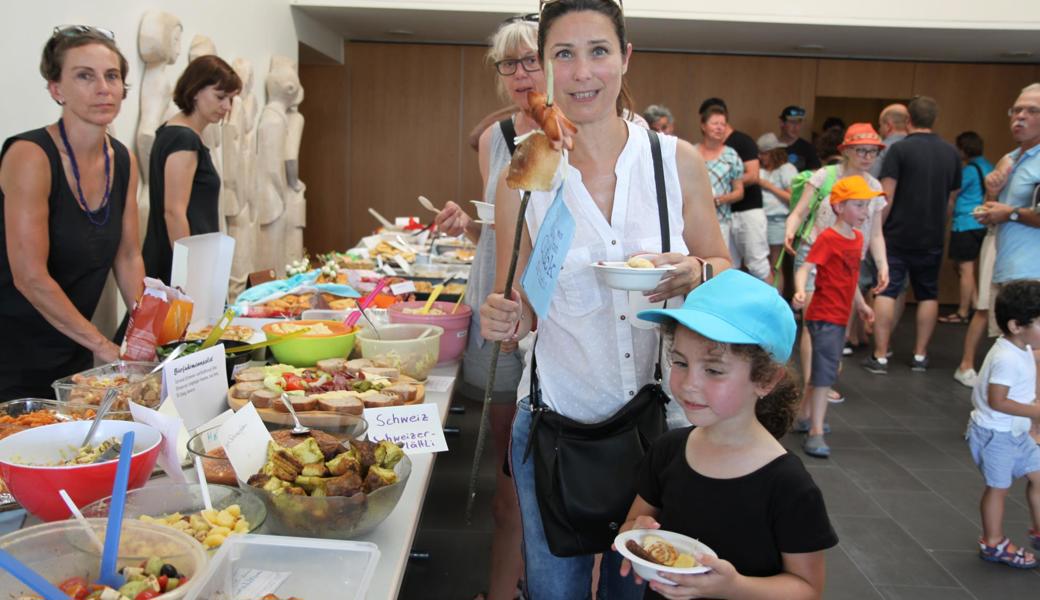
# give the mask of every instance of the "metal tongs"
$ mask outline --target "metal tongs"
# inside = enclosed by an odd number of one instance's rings
[[[96,413],[93,421],[80,447],[89,447],[94,436],[103,418],[109,411],[116,400],[118,393],[118,389],[113,387],[106,390],[105,395],[102,400]],[[112,448],[110,448],[96,458],[93,462],[103,462],[119,456],[120,446],[117,442]]]

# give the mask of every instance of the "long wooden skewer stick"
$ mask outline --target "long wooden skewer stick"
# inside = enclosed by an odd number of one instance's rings
[[[465,516],[467,524],[471,522],[472,512],[476,495],[476,485],[481,457],[486,443],[487,431],[489,427],[489,408],[492,396],[502,342],[496,341],[493,349],[483,402],[481,419],[471,471],[469,483]],[[531,191],[523,191],[516,227],[511,257],[504,288],[506,297],[511,299],[514,279],[518,261],[518,257],[524,229],[526,209],[531,195]]]

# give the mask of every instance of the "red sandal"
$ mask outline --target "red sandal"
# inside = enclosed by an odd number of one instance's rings
[[[1015,568],[1022,569],[1030,569],[1034,568],[1038,565],[1038,561],[1031,554],[1027,554],[1023,548],[1019,548],[1012,553],[1009,549],[1011,542],[1006,536],[999,543],[994,546],[989,546],[981,538],[979,541],[980,549],[979,554],[981,559],[988,562],[999,563]]]
[[[971,319],[971,315],[964,316],[956,312],[947,315],[938,317],[938,322],[952,324],[968,324]]]

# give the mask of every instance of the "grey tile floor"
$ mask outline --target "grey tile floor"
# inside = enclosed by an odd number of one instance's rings
[[[975,542],[979,534],[978,504],[983,485],[962,438],[970,408],[970,391],[951,378],[959,357],[966,326],[939,324],[930,348],[931,367],[927,373],[912,373],[907,365],[913,333],[912,312],[896,330],[894,353],[888,376],[870,375],[859,366],[865,350],[846,359],[839,386],[847,400],[829,409],[833,455],[829,460],[814,459],[801,453],[799,436],[787,436],[784,445],[802,458],[822,490],[841,545],[828,552],[826,600],[945,600],[1035,598],[1040,594],[1040,570],[1021,571],[980,561]],[[479,404],[459,399],[467,411],[450,417],[448,425],[460,428],[460,436],[448,439],[451,450],[438,457],[413,549],[430,555],[410,562],[399,598],[406,600],[466,600],[485,587],[492,525],[489,502],[497,466],[488,451],[481,465],[477,507],[469,525],[464,515],[468,479],[479,419]],[[1021,481],[1008,501],[1005,528],[1015,542],[1022,544],[1030,521]]]

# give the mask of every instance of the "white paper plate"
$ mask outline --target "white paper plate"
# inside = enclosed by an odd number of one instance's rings
[[[662,530],[640,530],[634,529],[617,535],[614,541],[615,549],[631,562],[636,573],[645,580],[657,581],[669,585],[676,584],[661,577],[657,573],[679,574],[688,575],[704,573],[713,570],[709,567],[701,565],[687,568],[678,568],[665,566],[647,561],[636,556],[626,548],[625,544],[631,539],[641,544],[643,538],[648,535],[658,536],[674,546],[679,552],[694,555],[700,554],[705,555],[718,556],[711,548],[697,540],[681,534]]]
[[[665,274],[676,269],[674,265],[668,265],[652,268],[636,268],[628,267],[625,261],[600,261],[591,264],[600,275],[607,286],[614,289],[632,291],[646,291],[653,290]]]

